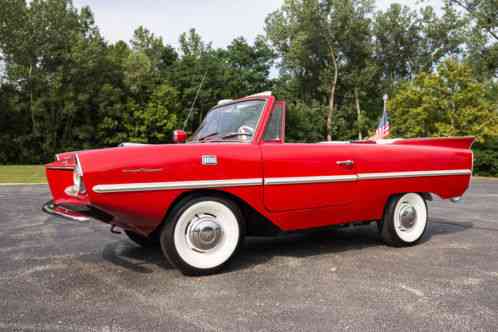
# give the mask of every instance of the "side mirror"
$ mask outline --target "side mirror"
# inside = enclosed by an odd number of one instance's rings
[[[173,142],[176,143],[185,143],[185,142],[187,139],[187,134],[184,130],[178,129],[173,131]]]

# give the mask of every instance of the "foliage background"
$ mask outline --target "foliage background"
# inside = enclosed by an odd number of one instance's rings
[[[475,168],[479,174],[498,176],[498,1],[448,0],[438,15],[430,5],[418,10],[396,4],[384,11],[375,10],[373,0],[285,0],[279,10],[266,16],[265,34],[250,43],[240,36],[224,48],[214,48],[193,29],[179,36],[179,47],[175,48],[144,27],[137,27],[132,40],[111,43],[102,38],[89,7],[76,9],[70,0],[0,0],[0,164],[39,163],[50,161],[56,152],[111,146],[125,141],[159,143],[168,142],[173,129],[182,127],[202,80],[202,87],[186,129],[194,130],[208,110],[219,100],[269,90],[288,103],[288,141],[314,142],[330,136],[337,140],[364,138],[372,134],[382,110],[382,95],[389,94],[392,135],[396,137],[472,135],[478,137],[474,149],[476,160]],[[333,120],[327,128],[327,116]]]

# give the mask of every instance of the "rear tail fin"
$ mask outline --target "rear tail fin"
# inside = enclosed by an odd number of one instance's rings
[[[460,149],[470,149],[475,140],[475,137],[469,136],[462,137],[444,137],[424,138],[402,139],[395,139],[391,144],[408,145],[423,145],[444,147]]]

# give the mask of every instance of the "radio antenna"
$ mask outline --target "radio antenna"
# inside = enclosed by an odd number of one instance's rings
[[[189,112],[183,124],[183,130],[185,130],[189,119],[192,113],[199,94],[205,79],[207,75],[207,71],[206,71],[203,76],[200,83],[193,101],[190,108]]]

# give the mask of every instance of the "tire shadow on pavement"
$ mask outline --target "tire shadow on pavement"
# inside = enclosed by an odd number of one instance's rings
[[[234,258],[232,262],[222,273],[252,268],[256,265],[263,264],[277,256],[301,258],[327,254],[366,249],[385,245],[379,236],[376,225],[351,227],[284,234],[273,237],[250,237],[246,238],[239,252]],[[125,239],[108,243],[103,250],[102,257],[108,262],[138,273],[152,273],[156,270],[148,266],[152,264],[166,270],[175,269],[164,256],[159,246],[150,248],[142,248]],[[441,219],[432,219],[429,225],[430,229],[422,239],[421,244],[425,243],[435,236],[445,235],[464,231],[474,227],[472,223],[452,222]]]
[[[273,237],[247,238],[244,247],[231,265],[229,270],[235,270],[249,268],[255,265],[262,264],[277,256],[301,258],[327,254],[338,254],[342,252],[354,251],[383,246],[386,246],[382,241],[375,225],[369,225],[367,226],[348,227],[344,228],[321,230],[312,232],[296,233]],[[438,221],[431,221],[429,225],[429,231],[425,234],[420,243],[422,244],[428,241],[434,236],[446,235],[461,232],[473,227],[473,223],[454,223]]]
[[[147,266],[151,264],[157,265],[163,269],[173,269],[173,268],[163,255],[159,245],[148,248],[144,248],[136,245],[125,239],[113,242],[106,245],[103,251],[102,256],[104,259],[114,264],[132,271],[140,273],[153,273],[155,270]]]

